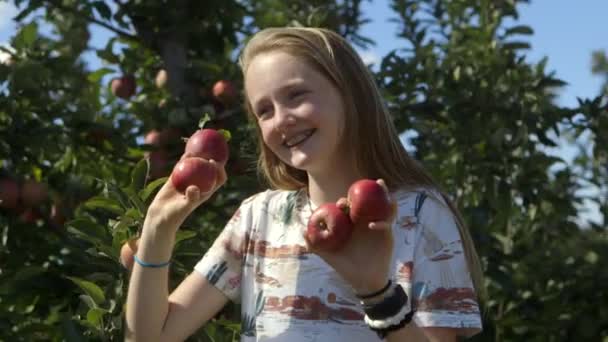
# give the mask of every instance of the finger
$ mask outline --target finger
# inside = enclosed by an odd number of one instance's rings
[[[337,207],[341,209],[347,207],[348,205],[348,200],[346,198],[342,197],[341,198],[340,197],[336,203]]]
[[[368,226],[369,229],[372,230],[380,231],[381,230],[386,230],[390,229],[391,225],[390,223],[383,221],[379,221],[375,222],[370,222]]]
[[[212,188],[218,188],[222,186],[226,182],[227,178],[227,174],[224,166],[216,161],[212,159],[208,160],[216,169],[217,175],[215,181],[214,187]]]
[[[316,252],[313,249],[307,234],[307,232],[305,229],[302,234],[303,238],[305,242],[306,248],[309,252],[314,253]]]
[[[385,191],[388,195],[389,191],[385,181],[384,180],[384,179],[379,178],[381,179],[379,179],[375,182],[380,185]]]
[[[396,200],[397,199],[392,198],[391,201],[391,214],[388,220],[386,221],[391,222],[393,222],[396,218],[398,214],[398,204]]]
[[[201,196],[201,194],[200,190],[197,186],[193,185],[191,185],[187,187],[185,194],[186,197],[189,202],[195,202],[199,200]]]
[[[189,152],[185,152],[180,158],[180,162],[182,160],[193,156],[193,154]]]

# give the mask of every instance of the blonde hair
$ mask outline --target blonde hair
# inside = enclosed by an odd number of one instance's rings
[[[483,284],[483,274],[473,241],[457,208],[423,168],[407,153],[400,140],[390,114],[385,106],[374,78],[357,53],[345,39],[333,31],[320,28],[287,27],[289,28],[269,28],[256,33],[246,45],[239,59],[244,78],[252,59],[261,54],[276,51],[284,52],[301,59],[322,74],[335,85],[341,93],[346,114],[343,141],[352,150],[357,151],[354,166],[365,178],[377,179],[382,177],[390,189],[408,189],[431,188],[439,192],[455,216],[462,241],[467,262],[476,292],[481,299],[485,299],[485,288]],[[258,145],[260,149],[258,161],[258,170],[273,188],[295,190],[308,186],[306,171],[296,169],[281,161],[263,142],[259,126],[256,123]],[[250,119],[257,123],[253,109],[245,92],[246,101],[245,106]]]

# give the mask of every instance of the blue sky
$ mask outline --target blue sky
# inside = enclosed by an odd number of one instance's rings
[[[529,62],[536,62],[548,55],[548,69],[556,72],[557,77],[567,82],[558,99],[558,104],[566,106],[576,106],[576,97],[592,97],[598,94],[602,79],[591,74],[591,54],[593,50],[602,49],[608,52],[608,21],[606,17],[608,10],[608,1],[604,0],[571,1],[561,0],[532,0],[530,4],[523,4],[518,7],[520,16],[517,23],[531,26],[534,30],[534,35],[525,37],[532,47],[526,54]],[[401,42],[394,38],[397,31],[397,24],[390,22],[389,18],[395,17],[389,6],[389,0],[375,0],[371,3],[363,2],[364,14],[373,21],[362,29],[362,34],[376,41],[376,47],[361,53],[367,61],[377,61],[390,50],[400,47]],[[0,2],[0,45],[6,43],[16,30],[10,19],[16,14],[16,10],[5,2]],[[108,32],[93,25],[91,46],[102,46],[109,35]],[[565,142],[552,152],[570,161],[577,148]],[[590,211],[582,217],[595,219],[599,217],[596,208],[588,202],[585,207]],[[93,54],[86,55],[93,68],[99,65]],[[593,193],[595,189],[589,189],[586,193]],[[585,141],[582,136],[579,141]]]
[[[516,23],[531,26],[534,31],[534,35],[522,37],[531,44],[532,48],[526,54],[529,61],[538,62],[543,56],[549,56],[548,69],[556,71],[556,75],[570,84],[562,91],[558,104],[572,106],[576,105],[576,97],[589,97],[597,94],[601,84],[601,79],[591,74],[591,54],[593,50],[600,49],[608,50],[608,21],[605,17],[608,13],[608,1],[604,0],[570,1],[562,0],[532,0],[530,4],[523,4],[518,7],[520,17]],[[398,25],[385,19],[395,17],[389,6],[390,0],[375,0],[371,3],[364,2],[364,12],[373,22],[365,26],[362,33],[375,40],[377,44],[369,58],[382,56],[392,49],[399,47],[400,42],[394,38]],[[575,8],[575,3],[581,6]]]

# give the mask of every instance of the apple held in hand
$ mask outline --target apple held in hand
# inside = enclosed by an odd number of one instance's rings
[[[207,192],[211,190],[216,180],[217,174],[216,168],[206,159],[195,157],[189,157],[179,161],[176,165],[172,172],[171,177],[174,187],[180,192],[184,194],[189,185],[193,185],[197,186],[201,192]]]
[[[363,179],[352,184],[348,191],[348,201],[350,209],[349,214],[351,220],[355,223],[367,223],[377,221],[383,221],[389,218],[392,213],[392,206],[388,195],[383,187],[373,180]]]
[[[317,208],[311,216],[309,220],[306,233],[306,237],[311,247],[324,251],[337,251],[346,243],[352,234],[353,224],[347,214],[334,203],[326,203]]]
[[[227,162],[229,155],[229,148],[225,137],[221,132],[213,129],[200,129],[195,132],[188,140],[185,148],[185,152],[193,156],[203,158],[208,160],[212,159],[223,165]]]

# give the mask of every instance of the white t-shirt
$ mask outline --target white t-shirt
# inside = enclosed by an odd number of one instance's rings
[[[352,342],[381,340],[363,322],[364,313],[351,287],[322,259],[308,251],[302,235],[312,211],[305,191],[290,191],[268,190],[244,200],[213,245],[195,267],[196,271],[203,275],[230,299],[241,303],[242,341],[345,341]],[[450,210],[435,192],[422,191],[396,192],[399,209],[393,228],[395,244],[393,260],[394,280],[402,285],[409,297],[416,312],[412,321],[419,327],[446,327],[461,328],[463,336],[470,336],[482,330],[479,308],[465,259],[458,229]]]

